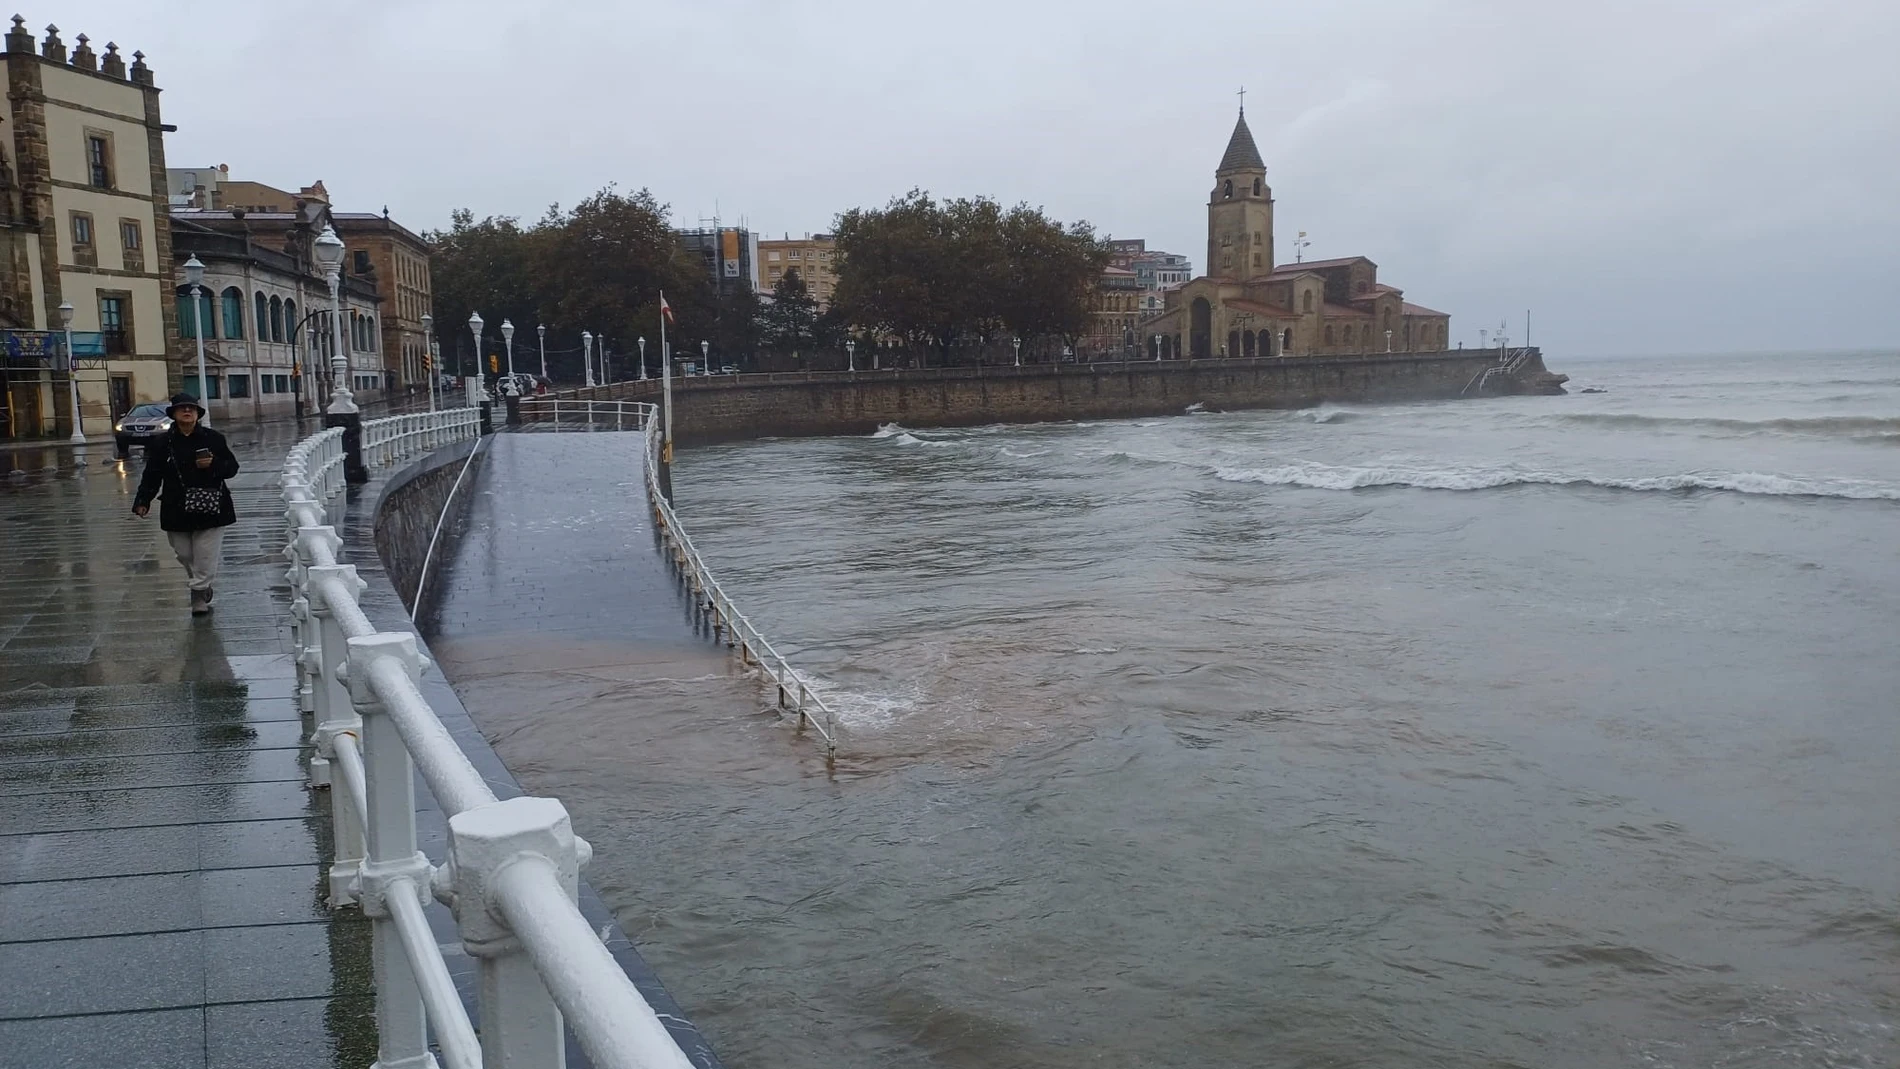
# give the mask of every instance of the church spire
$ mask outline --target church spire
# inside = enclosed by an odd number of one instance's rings
[[[1241,170],[1265,171],[1265,165],[1245,120],[1243,104],[1231,138],[1216,170],[1217,174]]]

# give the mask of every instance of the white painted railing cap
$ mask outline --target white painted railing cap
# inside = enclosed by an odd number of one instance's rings
[[[449,852],[455,872],[454,912],[470,953],[477,953],[511,937],[494,896],[496,877],[510,865],[542,859],[552,866],[563,889],[572,897],[578,890],[579,851],[566,808],[556,799],[521,796],[466,810],[449,818]]]

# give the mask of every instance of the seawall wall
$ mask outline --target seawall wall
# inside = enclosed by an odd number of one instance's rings
[[[867,433],[888,422],[917,427],[1176,415],[1197,402],[1213,409],[1306,407],[1326,402],[1397,401],[1456,398],[1499,359],[1496,352],[1462,350],[1442,353],[1310,358],[1286,358],[966,367],[894,371],[780,373],[675,379],[673,394],[675,439],[685,444],[766,436],[804,436]],[[651,379],[561,393],[560,397],[657,401],[661,384]],[[1518,379],[1502,384],[1507,392],[1545,371],[1540,355],[1533,355]]]

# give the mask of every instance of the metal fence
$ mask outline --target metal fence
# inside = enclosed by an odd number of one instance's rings
[[[520,408],[524,421],[551,424],[556,432],[565,426],[585,426],[591,429],[644,430],[644,474],[656,524],[668,554],[693,599],[695,610],[704,615],[714,637],[737,651],[743,664],[756,667],[775,687],[778,707],[796,714],[801,728],[809,725],[823,738],[829,756],[835,756],[837,745],[836,714],[820,696],[811,690],[807,681],[736,606],[696,549],[674,510],[662,484],[661,443],[662,433],[655,405],[649,403],[557,398],[522,402]]]
[[[344,485],[343,431],[331,428],[299,442],[286,456],[282,474],[300,704],[315,722],[314,782],[330,788],[336,850],[328,877],[331,904],[358,903],[373,923],[373,964],[380,1067],[433,1066],[429,1035],[449,1069],[548,1069],[565,1065],[564,1020],[594,1064],[605,1069],[687,1069],[689,1062],[577,907],[578,878],[592,851],[572,830],[565,808],[555,799],[523,797],[499,801],[418,690],[422,660],[413,634],[375,631],[357,601],[364,586],[352,565],[339,563],[340,536],[325,520],[326,504]],[[479,415],[472,408],[392,416],[362,424],[363,462],[373,470],[479,433]],[[431,897],[450,906],[465,949],[480,962],[479,1035],[471,1022],[423,911]],[[436,866],[418,849],[413,775],[417,770],[449,821],[446,863]]]

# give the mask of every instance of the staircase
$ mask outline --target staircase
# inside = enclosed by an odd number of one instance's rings
[[[1481,396],[1486,386],[1494,376],[1509,377],[1516,374],[1530,359],[1534,351],[1530,346],[1515,349],[1501,350],[1498,364],[1485,369],[1472,379],[1461,392],[1461,397],[1469,394],[1474,390]]]

